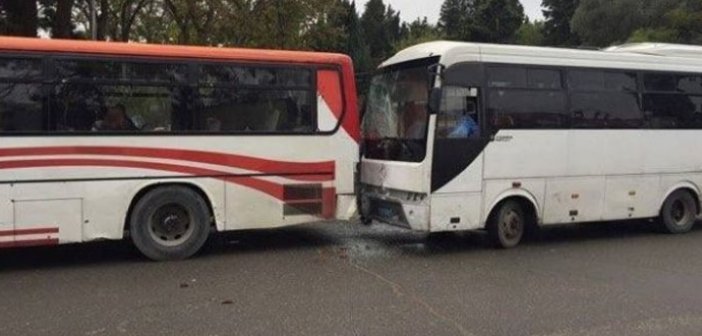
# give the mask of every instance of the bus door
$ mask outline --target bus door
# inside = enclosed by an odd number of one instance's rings
[[[445,86],[441,91],[442,98],[440,106],[437,112],[437,121],[433,152],[432,177],[432,231],[449,230],[459,230],[476,228],[478,224],[476,220],[479,216],[482,197],[482,163],[481,155],[489,140],[484,131],[483,120],[481,113],[480,89],[476,87],[458,86]]]

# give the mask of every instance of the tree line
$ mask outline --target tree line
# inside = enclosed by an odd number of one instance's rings
[[[424,18],[403,22],[398,11],[381,0],[370,0],[360,9],[353,0],[40,0],[0,0],[0,35],[49,36],[55,38],[89,39],[93,33],[101,40],[180,44],[333,51],[351,55],[359,72],[368,72],[398,50],[417,43],[441,39],[496,43],[577,47],[603,47],[618,43],[649,41],[702,44],[702,0],[543,0],[544,20],[532,21],[527,18],[519,0],[444,0],[439,21],[435,24]],[[91,20],[93,10],[97,18],[95,26]]]

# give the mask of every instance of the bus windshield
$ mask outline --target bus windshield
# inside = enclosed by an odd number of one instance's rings
[[[419,162],[424,159],[426,152],[426,138],[428,126],[428,100],[431,81],[426,62],[421,65],[397,68],[380,73],[372,79],[363,120],[363,126],[365,157],[372,159],[400,161]]]

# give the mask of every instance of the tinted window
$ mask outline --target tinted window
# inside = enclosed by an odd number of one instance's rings
[[[101,85],[75,83],[57,86],[52,105],[52,121],[55,125],[56,130],[63,132],[80,131],[103,132],[137,132],[161,132],[179,129],[173,125],[174,111],[178,111],[182,113],[180,99],[182,89],[177,87],[150,86],[110,85]]]
[[[24,132],[41,131],[45,129],[46,121],[46,116],[43,97],[41,93],[41,84],[5,83],[0,82],[0,129],[4,132]]]
[[[559,91],[539,91],[517,90],[491,90],[489,97],[489,103],[488,110],[494,130],[505,129],[554,129],[561,128],[567,125],[566,101],[565,94]]]
[[[576,91],[637,91],[637,75],[634,73],[588,70],[572,70],[568,72],[568,81],[570,89]]]
[[[526,68],[508,67],[491,67],[489,73],[489,86],[497,88],[526,88],[528,83],[527,78],[527,72]]]
[[[27,80],[37,79],[41,77],[41,72],[42,64],[41,60],[37,59],[6,58],[0,58],[0,79]]]
[[[679,91],[687,93],[702,94],[702,76],[678,76],[678,89]]]
[[[529,88],[544,89],[561,89],[562,86],[561,81],[561,76],[560,71],[554,70],[530,69],[528,71],[528,80]]]
[[[312,71],[305,69],[277,68],[235,66],[225,65],[216,65],[203,65],[201,68],[200,83],[203,85],[228,85],[251,86],[301,87],[309,88],[312,84]]]
[[[187,65],[182,64],[171,64],[127,62],[117,61],[75,60],[61,60],[56,62],[57,74],[60,80],[107,80],[130,81],[171,82],[186,82]]]
[[[199,131],[222,132],[247,132],[256,133],[279,132],[292,132],[307,133],[316,131],[316,120],[313,107],[312,95],[307,91],[233,89],[227,88],[200,88],[199,93],[200,99],[194,115],[196,119],[194,127]]]
[[[572,119],[572,127],[577,128],[616,128],[621,129],[638,128],[643,125],[643,114],[640,108],[637,94],[606,92],[594,92],[590,93],[572,93],[570,102]]]
[[[442,91],[443,95],[441,109],[437,119],[436,133],[438,138],[476,138],[480,136],[479,117],[478,119],[477,89],[447,86]]]
[[[674,92],[702,94],[702,76],[683,75],[665,74],[644,74],[644,80],[646,91]]]
[[[644,97],[644,109],[648,116],[650,127],[666,129],[670,128],[679,129],[697,129],[702,128],[702,96],[693,96],[678,94],[646,94]]]

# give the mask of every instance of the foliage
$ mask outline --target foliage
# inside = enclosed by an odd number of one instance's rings
[[[545,28],[544,22],[540,21],[536,21],[532,22],[526,19],[521,26],[517,31],[515,35],[515,43],[521,45],[540,46],[545,45],[546,38],[544,34]]]
[[[633,34],[638,38],[645,36],[662,36],[660,32],[651,35],[651,29],[659,30],[659,28],[668,29],[662,19],[672,11],[683,4],[686,0],[581,0],[571,22],[573,30],[582,38],[584,44],[591,46],[603,47],[608,45],[626,42]],[[700,0],[694,0],[690,2],[697,2]]]
[[[439,26],[444,35],[449,39],[456,40],[497,43],[511,41],[525,19],[524,10],[519,0],[447,0],[442,4]]]
[[[429,23],[426,17],[422,18],[423,19],[418,18],[414,21],[410,23],[403,23],[401,30],[401,38],[394,46],[395,51],[399,51],[413,45],[432,41],[441,40],[443,36],[439,29],[435,26]]]
[[[580,44],[580,38],[571,30],[571,20],[580,2],[579,0],[543,0],[542,4],[545,21],[543,29],[544,43],[553,46],[576,46]]]

